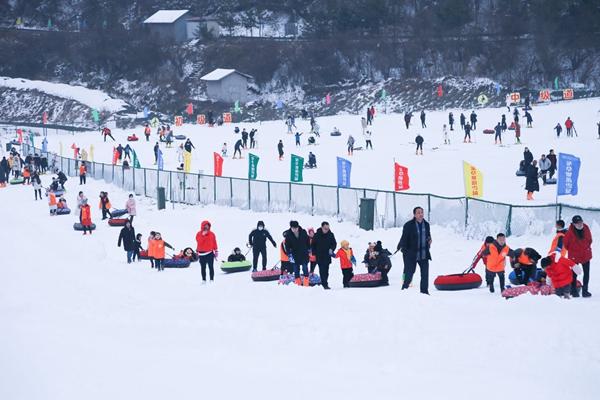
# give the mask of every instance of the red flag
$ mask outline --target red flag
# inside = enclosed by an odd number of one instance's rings
[[[187,114],[191,116],[193,113],[193,105],[192,103],[188,103],[186,109]]]
[[[17,132],[16,130],[18,137],[18,141],[21,145],[23,143],[22,132],[22,130],[21,129],[17,129]]]
[[[443,95],[443,88],[441,84],[439,85],[438,85],[437,89],[437,93],[438,97],[442,97]]]
[[[45,110],[42,115],[42,122],[43,124],[47,124],[48,120],[48,114]]]
[[[408,168],[395,163],[394,166],[394,175],[395,191],[400,191],[409,189],[409,181]]]
[[[214,153],[214,175],[218,177],[222,176],[222,172],[223,160],[222,156],[215,152]]]
[[[326,100],[326,104],[329,105],[331,102],[331,97],[330,93],[327,93],[325,100]]]

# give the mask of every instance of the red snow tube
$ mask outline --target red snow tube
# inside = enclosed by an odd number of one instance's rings
[[[252,280],[256,282],[260,282],[273,281],[279,280],[279,278],[281,274],[281,270],[277,269],[270,269],[272,270],[259,271],[253,272],[251,275]]]
[[[137,141],[140,139],[135,135],[131,135],[133,136],[129,136],[127,137],[127,141]]]
[[[495,130],[493,129],[484,129],[483,132],[485,134],[494,134],[495,132]]]
[[[112,218],[108,220],[108,224],[111,226],[122,227],[120,226],[125,226],[126,222],[130,220],[122,218],[121,218]]]
[[[480,275],[476,273],[463,273],[465,274],[460,274],[442,275],[437,277],[434,281],[434,285],[437,290],[444,291],[451,291],[472,289],[480,287],[482,283],[482,279]]]
[[[139,252],[139,259],[142,260],[146,260],[151,258],[148,255],[148,254],[147,250],[143,250]]]
[[[515,130],[516,128],[515,122],[512,122],[510,126],[509,125],[508,130]]]
[[[349,287],[375,287],[382,286],[383,282],[382,281],[382,277],[380,272],[377,272],[373,274],[369,273],[355,274],[349,283]]]

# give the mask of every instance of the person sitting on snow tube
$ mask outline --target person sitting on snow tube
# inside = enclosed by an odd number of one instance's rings
[[[197,254],[196,254],[192,248],[188,247],[187,247],[178,254],[173,257],[175,259],[186,259],[190,261],[190,262],[194,262],[198,260]]]
[[[307,163],[308,168],[316,168],[317,166],[316,156],[311,152],[309,152],[308,159],[308,165]]]
[[[235,262],[246,261],[246,260],[245,256],[241,253],[241,249],[238,247],[236,247],[233,251],[228,257],[227,261],[230,262]]]
[[[534,280],[536,273],[536,265],[541,256],[537,251],[532,248],[521,248],[516,250],[515,249],[512,265],[516,276],[521,278],[521,283],[527,285],[530,280]]]
[[[370,242],[363,261],[369,273],[381,272],[382,276],[382,285],[389,285],[388,276],[387,276],[392,266],[391,261],[389,257],[391,254],[387,249],[383,249],[381,240],[376,242]]]

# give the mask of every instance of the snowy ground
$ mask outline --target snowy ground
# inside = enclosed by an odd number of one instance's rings
[[[13,186],[0,190],[0,202],[4,209],[0,241],[3,245],[0,286],[0,399],[15,399],[232,398],[264,399],[341,398],[504,399],[511,395],[532,399],[597,399],[598,389],[594,381],[600,372],[600,349],[598,340],[600,284],[593,271],[590,290],[597,296],[584,300],[526,296],[507,301],[482,289],[453,293],[432,290],[430,298],[419,294],[417,288],[400,292],[401,259],[394,256],[390,287],[375,289],[342,289],[338,263],[332,265],[332,291],[315,288],[280,287],[275,283],[253,283],[247,273],[225,276],[218,272],[215,284],[202,286],[198,264],[186,270],[151,271],[147,261],[127,266],[124,252],[116,246],[119,230],[99,221],[100,212],[95,207],[99,190],[107,190],[115,207],[122,207],[128,194],[102,182],[90,181],[84,189],[92,205],[93,219],[99,226],[91,237],[72,231],[75,215],[49,217],[46,201],[33,202],[32,187]],[[278,241],[292,215],[251,213],[231,208],[178,206],[158,212],[151,199],[139,198],[135,228],[146,237],[150,230],[160,230],[166,240],[179,249],[192,244],[201,220],[211,219],[223,258],[235,246],[243,246],[256,221],[262,218]],[[463,271],[480,245],[434,225],[431,275]],[[388,248],[394,248],[399,237],[399,229],[370,232],[359,230],[352,224],[331,222],[338,240],[348,239],[358,255],[362,255],[368,241],[380,239]],[[510,237],[511,247],[528,245],[545,252],[552,237]],[[72,178],[68,184],[67,199],[72,207],[79,188]],[[304,227],[319,225],[320,217],[296,216]],[[271,265],[278,254],[269,248]]]
[[[483,171],[484,177],[484,199],[515,204],[546,204],[555,202],[556,186],[542,187],[533,202],[527,202],[524,187],[525,179],[514,176],[525,147],[529,147],[537,160],[550,149],[577,155],[582,159],[578,197],[562,197],[560,201],[575,205],[597,206],[597,172],[600,168],[600,159],[596,156],[600,147],[596,124],[600,119],[600,98],[536,106],[531,113],[534,119],[533,128],[525,128],[524,116],[521,111],[522,145],[515,145],[514,132],[506,131],[503,147],[494,145],[494,136],[481,134],[483,129],[494,127],[507,108],[478,110],[478,128],[474,135],[476,143],[464,144],[458,120],[461,111],[468,117],[471,110],[452,110],[427,113],[427,129],[421,129],[417,110],[410,129],[406,130],[402,115],[378,113],[372,128],[374,151],[357,151],[349,158],[346,151],[347,136],[350,132],[356,139],[356,146],[364,146],[359,116],[351,115],[318,118],[322,134],[317,146],[307,146],[309,122],[297,119],[298,131],[306,133],[301,137],[302,147],[295,147],[293,135],[287,135],[285,126],[282,121],[234,124],[211,128],[206,126],[186,125],[174,129],[175,133],[189,136],[197,148],[193,153],[192,170],[213,174],[213,152],[220,152],[224,141],[228,144],[230,158],[225,159],[222,176],[247,177],[247,151],[243,160],[232,160],[234,143],[240,136],[233,133],[234,126],[247,129],[258,128],[258,149],[251,151],[260,157],[257,179],[288,182],[290,174],[290,153],[306,157],[311,150],[316,154],[319,168],[315,170],[304,170],[304,182],[337,185],[336,156],[348,158],[353,162],[351,181],[352,186],[393,191],[393,160],[408,167],[412,192],[454,196],[464,196],[462,161],[470,162]],[[101,143],[100,132],[71,135],[49,135],[49,150],[58,152],[61,142],[64,156],[72,156],[71,144],[89,149],[90,144],[94,144],[95,161],[111,163],[114,142]],[[139,155],[142,167],[153,168],[153,147],[158,138],[154,131],[149,144],[144,141],[143,127],[130,130],[112,129],[117,142],[125,146],[127,136],[135,133],[142,141],[130,143]],[[559,122],[563,125],[568,115],[573,119],[579,136],[575,138],[567,138],[564,132],[558,140],[552,128]],[[443,145],[442,125],[446,124],[448,111],[453,111],[458,127],[451,134],[451,145]],[[165,159],[165,169],[175,170],[178,164],[176,148],[168,149],[161,143]],[[425,137],[425,156],[416,156],[414,141],[418,132]],[[279,139],[284,139],[285,161],[278,161],[276,145]],[[344,134],[340,137],[332,137],[328,134],[337,126]],[[507,113],[508,122],[512,121],[512,115]]]

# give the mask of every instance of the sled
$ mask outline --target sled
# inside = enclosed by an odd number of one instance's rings
[[[275,281],[279,279],[281,271],[277,268],[273,268],[275,269],[253,272],[251,275],[252,280],[256,282],[260,282]]]
[[[553,185],[557,184],[557,179],[555,178],[549,178],[551,179],[546,179],[546,185]]]
[[[509,125],[508,130],[514,131],[516,128],[515,124],[513,121],[510,126]]]
[[[250,262],[248,261],[243,261],[227,262],[223,261],[221,266],[221,270],[226,273],[232,273],[249,271],[252,267]]]
[[[23,178],[16,178],[9,180],[9,182],[12,186],[13,185],[23,184],[24,180]]]
[[[56,215],[66,215],[70,214],[71,210],[67,207],[63,207],[65,208],[57,208],[56,213]]]
[[[175,258],[171,259],[167,259],[163,260],[162,267],[167,268],[187,268],[189,267],[191,263],[189,259],[184,258],[180,258],[176,259]]]
[[[128,136],[127,139],[127,141],[131,142],[132,141],[137,141],[140,139],[137,136],[133,135],[132,136]]]
[[[111,210],[111,214],[113,218],[118,217],[120,217],[128,213],[126,209],[116,209],[112,211]]]
[[[484,129],[483,132],[485,134],[495,134],[495,130],[493,129]]]
[[[142,260],[148,260],[151,258],[148,255],[148,254],[147,250],[143,250],[139,252],[139,259]]]
[[[73,229],[76,231],[83,231],[83,225],[80,223],[74,223],[73,225]],[[92,223],[90,227],[92,231],[96,229],[96,225]]]
[[[120,218],[111,218],[107,221],[110,226],[119,227],[125,226],[125,225],[129,220],[130,219]]]
[[[339,136],[341,136],[341,132],[337,131],[339,132],[334,132],[336,131],[332,132],[331,131],[330,136],[336,137]]]
[[[179,134],[181,135],[176,135],[173,137],[177,140],[185,140],[186,138],[186,136],[184,135]]]
[[[49,191],[49,193],[53,193],[54,195],[58,197],[63,196],[66,192],[66,190],[64,189],[59,189],[55,191]]]
[[[382,276],[380,272],[377,272],[372,274],[370,273],[355,274],[349,283],[349,286],[353,288],[361,288],[378,287],[383,285]]]
[[[465,273],[445,275],[441,275],[437,277],[434,281],[434,285],[437,290],[444,291],[453,291],[474,289],[480,287],[482,283],[482,279],[480,275],[474,272],[470,271]]]

